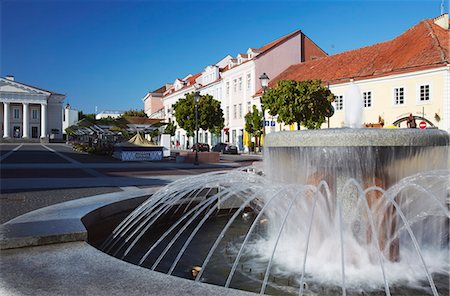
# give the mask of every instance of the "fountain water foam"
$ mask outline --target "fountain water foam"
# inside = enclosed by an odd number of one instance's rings
[[[449,136],[443,131],[395,130],[331,129],[320,131],[285,132],[267,135],[263,168],[249,168],[227,172],[213,172],[176,181],[155,194],[128,216],[114,231],[103,247],[105,251],[140,265],[179,276],[192,277],[196,280],[268,293],[279,291],[296,294],[312,293],[327,294],[378,293],[381,289],[388,295],[397,293],[427,293],[435,295],[448,292],[449,260],[449,218],[448,199],[450,180],[448,152]],[[187,272],[195,265],[195,274]]]
[[[448,170],[448,135],[439,131],[427,131],[425,140],[418,131],[344,130],[313,132],[278,133],[267,137],[263,174],[254,168],[229,172],[215,172],[176,181],[151,197],[118,226],[109,240],[105,244],[105,250],[118,256],[156,270],[183,276],[189,266],[199,265],[199,272],[194,279],[238,288],[243,276],[253,279],[256,291],[272,293],[274,286],[287,293],[301,294],[309,292],[342,294],[383,290],[388,295],[400,287],[413,286],[420,292],[434,294],[445,293],[449,273],[448,224],[449,220],[448,195],[450,174]],[[208,221],[225,212],[228,218],[214,231],[209,231]],[[380,134],[393,145],[374,146],[373,142]],[[193,245],[203,237],[208,239],[203,251]],[[253,214],[251,221],[241,220],[250,210]],[[322,146],[313,141],[321,137]],[[236,233],[235,228],[243,225],[243,229]],[[215,267],[221,260],[225,267]],[[411,139],[405,146],[404,137]],[[156,235],[159,225],[165,225]],[[421,142],[427,142],[430,146],[423,146]],[[132,253],[141,247],[141,252]]]

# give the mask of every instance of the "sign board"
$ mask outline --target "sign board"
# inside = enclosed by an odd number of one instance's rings
[[[121,160],[124,161],[159,161],[163,159],[163,152],[161,151],[122,151],[121,156]]]
[[[421,121],[419,124],[419,128],[422,129],[426,129],[427,124],[426,123],[425,121]]]
[[[325,116],[328,118],[334,115],[335,110],[333,106],[334,105],[330,105],[325,111]]]

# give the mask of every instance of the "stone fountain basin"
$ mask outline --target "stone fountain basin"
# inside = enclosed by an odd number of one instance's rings
[[[230,289],[170,276],[133,265],[110,256],[98,250],[86,243],[87,231],[82,221],[83,217],[89,217],[84,222],[91,223],[105,215],[109,216],[124,210],[133,208],[156,191],[157,187],[106,194],[84,198],[51,206],[31,212],[16,218],[0,226],[0,240],[2,272],[0,278],[0,295],[7,295],[170,295],[255,295],[252,293]]]

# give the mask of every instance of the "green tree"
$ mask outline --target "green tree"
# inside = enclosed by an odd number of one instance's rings
[[[125,111],[122,115],[122,117],[143,117],[147,118],[148,117],[144,110],[127,110],[129,111]]]
[[[273,116],[278,115],[278,122],[283,122],[289,125],[297,122],[299,130],[301,125],[309,129],[318,129],[325,122],[328,111],[331,107],[331,103],[334,99],[334,96],[329,89],[323,86],[321,80],[294,81],[290,80],[282,80],[278,82],[277,87],[267,90],[262,97],[262,103],[265,109]]]
[[[209,95],[202,95],[198,103],[198,127],[204,130],[208,130],[212,133],[216,134],[220,134],[220,132],[224,127],[223,111],[220,106],[220,102],[213,99],[213,97]],[[174,112],[178,125],[186,131],[189,136],[193,136],[195,131],[195,111],[194,94],[190,93],[185,95],[185,97],[176,102],[173,106]]]
[[[263,125],[262,112],[259,111],[255,105],[253,105],[253,109],[245,115],[245,131],[246,131],[251,135],[255,137],[256,141],[256,144],[259,148],[259,143],[260,143],[259,139],[262,133],[263,127]]]
[[[173,122],[169,122],[169,125],[168,123],[164,130],[164,134],[170,134],[171,136],[175,136],[176,128],[175,124]]]
[[[155,129],[150,132],[150,136],[152,140],[154,143],[157,143],[159,141],[158,138],[160,134],[160,133],[159,129]],[[157,140],[155,141],[153,141],[155,139]]]
[[[95,121],[95,118],[96,114],[84,114],[83,111],[79,111],[78,114],[79,121],[80,120],[85,119],[93,121]]]

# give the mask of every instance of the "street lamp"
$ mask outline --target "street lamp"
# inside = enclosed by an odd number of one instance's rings
[[[195,92],[194,93],[195,112],[195,120],[196,138],[196,144],[194,165],[199,165],[198,158],[199,143],[198,141],[199,137],[198,120],[198,103],[200,99],[200,93],[201,92],[197,91]]]
[[[268,77],[266,73],[264,73],[259,77],[263,91],[263,96],[266,91],[267,90],[270,78]],[[262,111],[263,127],[263,136],[265,139],[265,133],[266,135],[265,128],[265,124],[266,126],[265,119],[265,110],[264,108],[261,100],[262,96],[260,98]]]

